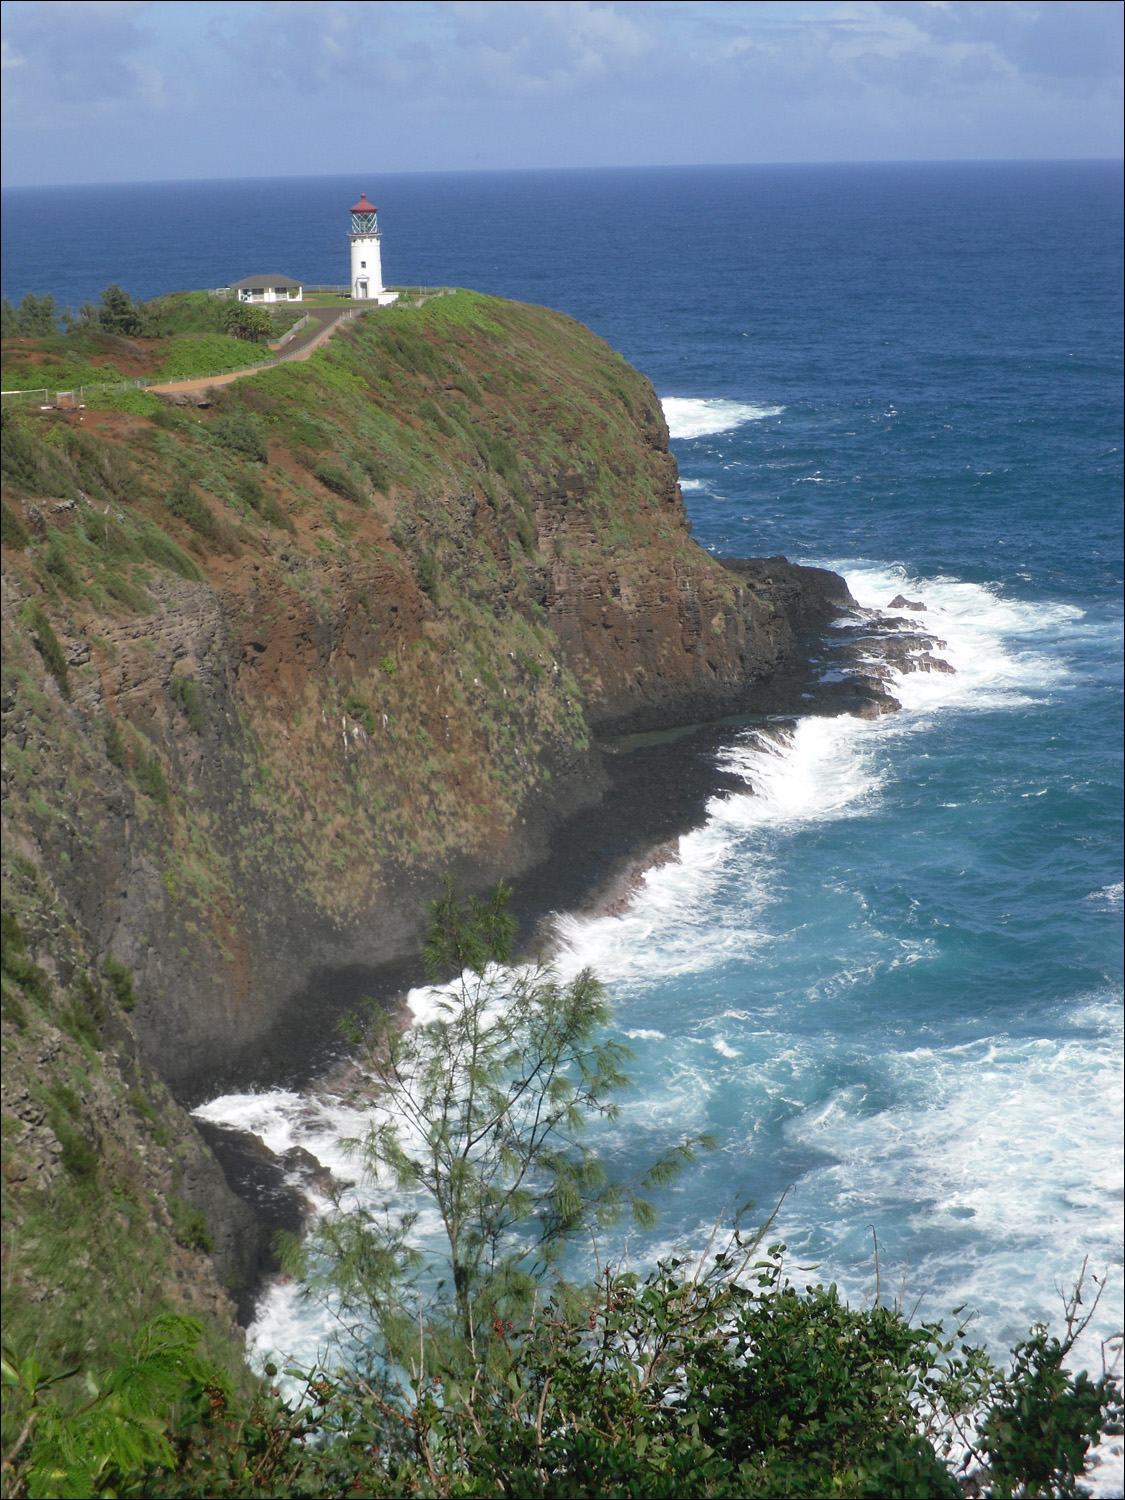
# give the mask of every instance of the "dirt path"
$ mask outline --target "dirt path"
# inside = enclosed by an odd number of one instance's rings
[[[146,390],[155,394],[192,393],[229,384],[237,380],[283,363],[307,360],[315,349],[321,346],[344,321],[352,321],[356,315],[371,309],[339,308],[323,308],[309,310],[309,324],[274,357],[257,365],[218,375],[146,386]]]

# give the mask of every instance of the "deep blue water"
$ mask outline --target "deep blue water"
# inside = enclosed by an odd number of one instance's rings
[[[573,172],[29,191],[4,195],[5,294],[40,291],[77,304],[114,279],[140,295],[272,269],[330,282],[346,275],[346,207],[361,188],[380,203],[388,282],[466,285],[559,307],[592,326],[652,378],[665,404],[697,539],[720,553],[787,555],[840,568],[863,603],[885,606],[898,591],[920,600],[958,675],[904,678],[901,713],[876,722],[808,721],[781,747],[733,734],[727,758],[749,791],[713,804],[706,826],[682,840],[680,862],[652,873],[626,918],[570,922],[571,962],[591,962],[611,986],[620,1027],[632,1037],[638,1086],[607,1148],[636,1163],[683,1131],[717,1128],[724,1144],[667,1196],[660,1233],[632,1254],[704,1242],[717,1212],[747,1198],[769,1208],[788,1188],[777,1234],[860,1297],[873,1281],[872,1238],[928,1316],[968,1301],[984,1338],[999,1344],[1057,1311],[1086,1254],[1108,1288],[1082,1355],[1096,1366],[1102,1340],[1121,1330],[1122,691],[1122,259],[1120,167],[1107,163]],[[214,1113],[332,1158],[333,1109],[312,1122],[279,1094],[220,1101]],[[280,1293],[263,1308],[261,1339],[315,1342],[318,1330]]]

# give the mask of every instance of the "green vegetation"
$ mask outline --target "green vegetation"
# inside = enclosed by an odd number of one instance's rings
[[[199,1349],[199,1327],[188,1319],[164,1317],[146,1325],[108,1370],[46,1372],[34,1357],[4,1356],[5,1496],[333,1495],[465,1497],[745,1500],[757,1497],[995,1497],[1061,1497],[1085,1494],[1078,1482],[1092,1441],[1121,1425],[1112,1383],[1067,1375],[1062,1364],[1081,1325],[1071,1301],[1063,1342],[1036,1327],[1005,1370],[936,1325],[912,1326],[893,1308],[848,1309],[831,1286],[796,1289],[784,1279],[780,1246],[763,1253],[735,1237],[708,1267],[671,1262],[646,1277],[608,1268],[585,1294],[546,1297],[531,1322],[519,1328],[498,1321],[490,1341],[491,1360],[465,1379],[419,1356],[410,1375],[342,1368],[286,1372],[300,1392],[290,1404],[265,1387],[247,1400]]]
[[[230,1229],[191,1196],[203,1169],[187,1124],[140,1061],[175,1007],[201,1053],[221,1034],[279,908],[353,938],[377,891],[425,886],[443,869],[518,843],[564,777],[580,785],[600,672],[557,630],[556,598],[610,603],[610,573],[627,559],[636,593],[658,598],[698,583],[702,617],[722,619],[738,585],[695,553],[676,516],[655,396],[602,342],[557,314],[464,293],[358,318],[309,360],[238,380],[197,408],[133,389],[71,411],[3,410],[4,566],[16,608],[5,612],[4,1026],[18,1113],[5,1112],[5,1332],[14,1351],[3,1425],[10,1493],[229,1494],[950,1494],[946,1429],[967,1437],[994,1493],[1068,1493],[1090,1434],[1108,1421],[1106,1390],[1063,1372],[1075,1323],[1057,1343],[1036,1331],[1005,1374],[944,1332],[917,1328],[888,1308],[848,1309],[829,1288],[788,1285],[780,1252],[737,1237],[704,1265],[630,1274],[613,1225],[620,1214],[645,1214],[646,1183],[615,1182],[581,1125],[613,1114],[628,1061],[606,1034],[597,983],[509,968],[502,906],[443,907],[435,959],[460,975],[438,1020],[405,1036],[363,1032],[388,1124],[364,1133],[358,1160],[382,1171],[394,1212],[364,1220],[335,1213],[304,1248],[310,1282],[358,1327],[370,1363],[306,1372],[304,1408],[220,1381],[224,1302],[205,1247],[224,1255]],[[141,305],[121,295],[55,331],[13,334],[4,358],[28,386],[143,373],[251,350],[223,324],[224,302],[198,293]],[[85,1410],[121,1415],[108,1392],[142,1322],[186,1306],[215,1308],[174,1392],[147,1397],[150,1449],[121,1447],[111,1422],[96,1453],[75,1428],[72,1471],[39,1436]],[[604,1265],[588,1286],[566,1282],[563,1249],[591,1232]],[[410,1202],[446,1223],[443,1252],[417,1241]],[[674,1144],[654,1172],[672,1172],[692,1143]],[[33,1356],[55,1383],[17,1374]],[[137,956],[130,974],[107,951]]]
[[[616,1118],[627,1048],[602,1036],[608,1015],[603,989],[588,970],[562,985],[546,965],[510,966],[516,924],[506,908],[510,893],[501,886],[487,903],[472,898],[464,907],[448,885],[434,907],[423,954],[432,980],[447,979],[451,988],[433,992],[438,1018],[404,1031],[379,1008],[350,1032],[370,1081],[373,1122],[356,1150],[372,1178],[388,1171],[406,1200],[380,1218],[361,1211],[339,1211],[321,1220],[308,1263],[315,1266],[317,1284],[330,1289],[349,1315],[377,1325],[384,1344],[400,1362],[416,1340],[423,1285],[448,1287],[431,1315],[431,1337],[440,1338],[450,1302],[455,1347],[462,1352],[484,1342],[494,1319],[526,1318],[544,1274],[573,1239],[617,1221],[626,1206],[639,1224],[652,1224],[653,1209],[640,1194],[671,1179],[700,1142],[686,1142],[666,1154],[636,1185],[612,1181],[581,1137],[592,1120]],[[441,1267],[426,1264],[410,1238],[420,1196],[437,1209],[447,1242]]]
[[[260,419],[240,406],[232,404],[225,409],[220,417],[212,424],[211,431],[215,440],[235,454],[258,463],[264,463],[269,459],[264,426]]]
[[[195,492],[187,475],[181,475],[165,500],[166,507],[172,515],[186,521],[190,527],[208,541],[215,542],[219,535],[219,527],[214,513],[206,502]]]
[[[207,715],[202,694],[194,677],[184,674],[173,677],[169,685],[169,695],[182,711],[191,729],[197,734],[203,734],[207,726]]]
[[[60,312],[51,294],[40,297],[28,293],[16,308],[6,297],[0,304],[0,338],[27,337],[35,338],[57,334]]]
[[[400,1192],[430,1199],[445,1230],[447,1258],[439,1280],[412,1243],[412,1215],[337,1213],[321,1226],[312,1250],[317,1285],[330,1290],[361,1341],[351,1361],[285,1373],[295,1390],[288,1402],[273,1385],[240,1391],[202,1347],[199,1323],[165,1315],[147,1322],[107,1361],[56,1367],[13,1341],[2,1358],[4,1496],[376,1496],[744,1500],[748,1497],[996,1497],[1074,1497],[1092,1444],[1121,1428],[1121,1396],[1113,1380],[1068,1374],[1064,1363],[1090,1318],[1081,1282],[1065,1305],[1063,1338],[1036,1326],[1003,1368],[966,1340],[965,1328],[913,1323],[896,1307],[849,1308],[831,1284],[794,1285],[785,1274],[784,1246],[737,1230],[696,1262],[668,1261],[646,1275],[606,1264],[587,1285],[564,1281],[553,1251],[582,1227],[614,1218],[623,1202],[579,1138],[587,1114],[611,1114],[625,1050],[603,1037],[604,1005],[589,973],[562,987],[550,975],[507,965],[512,933],[504,893],[462,908],[449,889],[435,905],[426,951],[432,973],[456,972],[440,1018],[407,1034],[363,1032],[382,1113],[356,1148],[367,1166],[390,1168]],[[179,1244],[204,1249],[209,1239],[204,1216],[173,1199],[169,1206]],[[77,1114],[78,1097],[57,1089],[56,1114]],[[94,1170],[82,1158],[67,1168],[79,1182]]]
[[[369,735],[375,732],[375,718],[369,702],[362,694],[352,690],[346,697],[344,703],[344,710],[347,715],[362,725]]]
[[[273,335],[273,322],[267,307],[237,301],[224,304],[220,313],[220,325],[225,334],[244,341],[265,342]]]
[[[356,504],[363,504],[366,498],[362,484],[351,474],[338,465],[330,462],[323,462],[318,465],[315,471],[316,477],[326,488]]]
[[[0,538],[4,546],[22,550],[30,543],[30,534],[5,501],[0,503]]]
[[[170,793],[163,766],[157,753],[149,753],[139,746],[135,751],[132,768],[132,776],[137,789],[161,807],[168,808],[170,804]]]
[[[190,1319],[166,1315],[143,1327],[119,1362],[100,1380],[87,1372],[82,1402],[67,1409],[57,1391],[75,1376],[75,1370],[46,1374],[34,1355],[18,1360],[5,1352],[0,1368],[4,1384],[4,1495],[89,1496],[115,1494],[120,1478],[152,1468],[172,1468],[175,1457],[168,1432],[182,1400],[207,1396],[219,1408],[226,1400],[228,1385],[221,1372],[199,1353],[200,1329]],[[24,1420],[23,1430],[9,1430],[9,1413],[15,1409]]]
[[[127,1012],[133,1011],[136,1004],[136,997],[131,974],[127,966],[112,957],[108,957],[103,964],[103,972],[114,996],[121,1008]]]
[[[64,698],[69,698],[70,694],[68,667],[64,653],[52,626],[42,610],[35,606],[25,606],[26,620],[31,632],[32,639],[40,653],[47,669],[56,682]],[[48,551],[46,563],[47,570],[51,572],[52,554]]]
[[[249,344],[262,344],[277,338],[304,314],[301,306],[268,308],[229,302],[201,292],[180,293],[143,303],[115,284],[102,291],[99,304],[85,303],[76,314],[60,311],[51,297],[28,296],[15,308],[6,299],[0,308],[3,339],[9,342],[3,353],[3,380],[5,390],[73,390],[135,378],[182,379],[240,368],[253,358]],[[132,411],[152,416],[152,408],[137,400],[143,392],[122,392],[99,395],[99,406]]]

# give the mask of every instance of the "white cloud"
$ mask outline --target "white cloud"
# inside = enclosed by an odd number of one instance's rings
[[[76,152],[105,159],[89,175],[175,175],[349,170],[376,154],[384,169],[927,157],[1113,155],[1121,151],[1121,6],[1099,0],[957,0],[728,3],[655,3],[651,0],[428,0],[248,0],[244,3],[168,0],[29,0],[4,6],[5,152],[20,180],[54,180]]]
[[[566,0],[562,3],[531,3],[527,0],[512,0],[500,6],[456,1],[444,7],[456,23],[457,67],[467,69],[477,88],[515,95],[565,91],[607,79],[613,74],[633,70],[658,48],[658,39],[651,27],[645,27],[609,4],[592,4],[587,0]]]
[[[5,14],[4,52],[17,61],[4,90],[4,112],[13,125],[20,123],[35,126],[56,121],[60,112],[71,119],[82,117],[90,108],[103,113],[139,103],[150,108],[163,94],[162,87],[154,89],[153,67],[139,57],[151,44],[151,36],[143,24],[148,7],[140,0],[48,0],[39,4],[9,7]]]

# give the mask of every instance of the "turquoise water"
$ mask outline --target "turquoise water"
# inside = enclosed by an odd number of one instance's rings
[[[877,721],[807,721],[780,744],[733,730],[723,758],[747,789],[712,803],[705,825],[681,840],[679,861],[651,873],[625,918],[565,919],[568,965],[590,962],[611,987],[618,1024],[635,1049],[636,1090],[605,1147],[627,1168],[686,1131],[717,1129],[723,1144],[666,1195],[658,1234],[631,1243],[633,1259],[705,1243],[717,1214],[749,1199],[768,1210],[784,1195],[776,1234],[859,1298],[874,1284],[873,1233],[888,1277],[931,1317],[968,1302],[981,1337],[998,1347],[1057,1310],[1086,1257],[1107,1288],[1080,1355],[1093,1368],[1122,1324],[1122,536],[1121,185],[1114,165],[1027,164],[525,174],[288,184],[283,269],[337,281],[333,204],[359,186],[380,197],[388,280],[468,284],[561,307],[591,325],[651,376],[665,405],[697,540],[718,553],[785,555],[843,571],[861,603],[884,608],[899,591],[920,602],[957,675],[913,675],[894,686],[904,711]],[[339,1106],[278,1093],[218,1100],[206,1112],[335,1160]],[[264,1301],[256,1336],[309,1354],[326,1330],[280,1290]],[[195,186],[230,241],[270,184]],[[1101,1471],[1099,1491],[1120,1494],[1120,1465]]]

